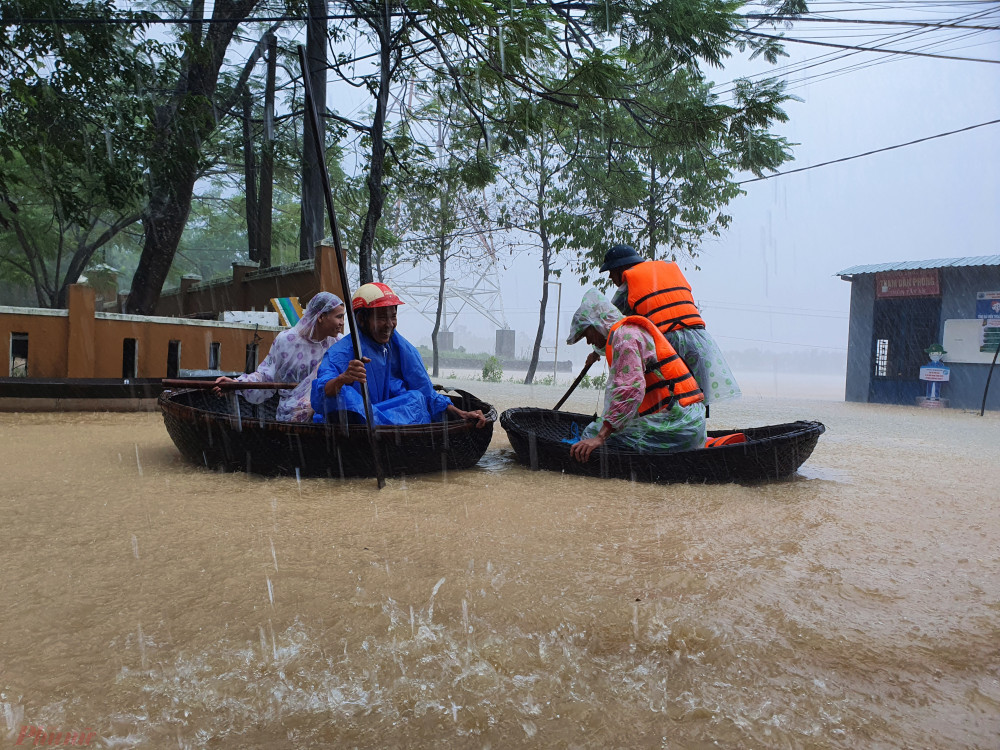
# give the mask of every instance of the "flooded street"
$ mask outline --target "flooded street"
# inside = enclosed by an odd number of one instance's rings
[[[108,747],[486,747],[996,748],[1000,737],[1000,415],[750,395],[712,407],[712,430],[817,418],[828,428],[797,477],[768,485],[651,485],[527,471],[514,463],[505,433],[497,424],[490,450],[475,470],[390,480],[381,492],[373,480],[327,481],[212,473],[182,461],[157,414],[0,414],[2,548],[0,560],[0,747],[14,747],[23,726],[97,733],[92,745]],[[553,405],[566,388],[440,380],[472,391],[498,407]],[[590,389],[574,394],[563,409],[592,413],[600,394]]]

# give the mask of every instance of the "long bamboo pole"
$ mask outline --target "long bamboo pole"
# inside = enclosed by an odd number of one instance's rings
[[[260,389],[279,390],[294,389],[300,383],[288,382],[245,382],[235,381],[218,383],[214,380],[161,379],[161,383],[165,388],[180,389],[213,389],[217,387],[223,390],[245,390]]]
[[[305,98],[305,116],[311,118],[312,130],[315,146],[319,159],[319,170],[324,190],[325,201],[332,234],[342,290],[345,296],[346,313],[352,340],[355,359],[362,360],[359,331],[351,302],[351,292],[347,274],[337,218],[333,203],[330,179],[325,160],[325,146],[320,135],[319,117],[315,105],[308,69],[305,48],[299,44],[298,52],[303,78]],[[385,478],[373,424],[373,412],[367,382],[360,382],[366,417],[366,426],[375,467],[378,489],[384,488]]]
[[[578,386],[590,368],[593,363],[588,360],[587,362],[577,377],[563,396],[554,407],[554,410],[558,410]]]

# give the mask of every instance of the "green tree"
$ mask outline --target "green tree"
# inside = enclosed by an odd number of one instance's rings
[[[439,376],[439,339],[446,307],[446,291],[449,268],[456,263],[467,265],[481,259],[486,249],[475,237],[475,217],[470,215],[477,211],[472,195],[486,185],[493,175],[476,160],[476,123],[462,116],[463,105],[444,90],[437,90],[426,105],[418,109],[415,115],[436,130],[435,144],[436,158],[425,160],[418,170],[411,170],[406,197],[401,202],[407,231],[402,237],[409,260],[416,265],[428,260],[436,266],[437,288],[434,325],[432,331],[432,376]]]
[[[520,102],[510,109],[517,115],[506,145],[513,163],[506,191],[509,217],[541,250],[542,281],[539,321],[526,382],[533,378],[544,331],[549,282],[557,255],[572,249],[571,265],[585,280],[599,264],[604,252],[617,238],[639,245],[652,257],[683,252],[693,257],[703,235],[719,233],[730,221],[723,208],[740,192],[734,176],[739,170],[762,171],[775,168],[790,157],[789,144],[768,130],[786,117],[781,106],[788,98],[780,81],[737,82],[732,103],[723,103],[711,96],[703,65],[719,65],[736,48],[749,49],[774,61],[781,50],[772,43],[756,46],[739,38],[745,22],[736,15],[737,3],[674,2],[669,4],[630,2],[593,8],[579,20],[579,37],[592,43],[586,68],[577,71],[572,62],[545,55],[535,65],[542,89],[560,93]],[[587,81],[585,92],[566,103],[560,85],[575,76]],[[573,73],[557,73],[562,63]]]
[[[536,106],[526,108],[525,117],[530,129],[522,137],[503,141],[507,151],[501,180],[502,188],[498,191],[502,223],[523,238],[523,242],[537,250],[542,272],[538,321],[530,359],[525,377],[525,384],[531,384],[537,368],[545,326],[545,315],[548,304],[550,282],[560,274],[554,266],[557,254],[566,244],[559,231],[565,224],[564,214],[572,199],[565,191],[565,170],[577,157],[561,148],[565,142],[574,138],[578,125],[574,111],[540,101]],[[539,122],[539,127],[531,127],[530,121],[533,116]]]
[[[148,198],[143,214],[144,243],[127,302],[127,312],[150,314],[154,311],[187,221],[196,182],[202,175],[205,146],[217,133],[220,115],[235,111],[243,90],[264,50],[262,42],[255,45],[234,80],[222,75],[227,51],[237,31],[255,8],[258,0],[219,0],[213,5],[210,23],[206,23],[204,1],[197,0],[185,10],[190,22],[179,34],[179,53],[163,61],[160,89],[143,91],[154,102],[145,141],[149,188]],[[259,35],[261,42],[275,30],[272,26]]]
[[[743,81],[736,83],[733,105],[720,104],[704,80],[683,69],[672,78],[650,83],[645,105],[658,110],[677,112],[669,122],[654,129],[620,108],[610,108],[596,126],[584,131],[579,154],[568,170],[569,211],[563,215],[560,230],[578,251],[573,260],[573,268],[586,282],[600,264],[608,247],[618,242],[630,243],[648,258],[696,258],[706,236],[719,236],[731,221],[725,207],[743,192],[737,183],[739,173],[749,171],[758,175],[777,168],[791,157],[791,144],[768,131],[774,124],[787,119],[781,105],[788,99],[780,82],[768,81],[754,85]],[[704,123],[692,129],[690,123]]]
[[[141,38],[143,15],[118,12],[112,3],[26,0],[19,2],[0,0],[0,14],[5,32],[0,38],[0,169],[0,244],[8,271],[31,281],[40,306],[66,306],[66,289],[82,275],[96,251],[138,220],[143,191],[141,154],[136,148],[144,103],[134,96],[134,87],[152,78],[152,68],[141,52],[159,47]],[[112,18],[135,24],[110,23]]]
[[[78,281],[98,252],[139,219],[138,205],[130,212],[126,205],[117,210],[107,208],[102,212],[97,209],[104,195],[98,187],[89,192],[90,180],[82,174],[78,186],[78,198],[94,195],[93,208],[70,219],[59,201],[59,190],[46,183],[47,175],[37,174],[39,189],[33,189],[19,181],[0,206],[0,222],[4,227],[0,232],[0,272],[4,277],[32,287],[39,307],[66,308],[68,287]]]

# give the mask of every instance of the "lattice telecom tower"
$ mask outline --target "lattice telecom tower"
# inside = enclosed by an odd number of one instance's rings
[[[451,321],[468,306],[491,322],[499,329],[509,329],[503,308],[499,275],[495,258],[490,258],[485,272],[473,277],[456,281],[446,280],[444,309],[442,313],[442,331],[449,331]],[[392,281],[392,288],[401,294],[429,321],[434,322],[437,306],[439,282],[436,267],[412,282],[400,277]]]

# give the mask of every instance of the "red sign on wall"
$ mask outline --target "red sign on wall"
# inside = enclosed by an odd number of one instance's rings
[[[938,269],[927,269],[925,270],[899,271],[876,273],[876,298],[940,296],[940,290]]]

